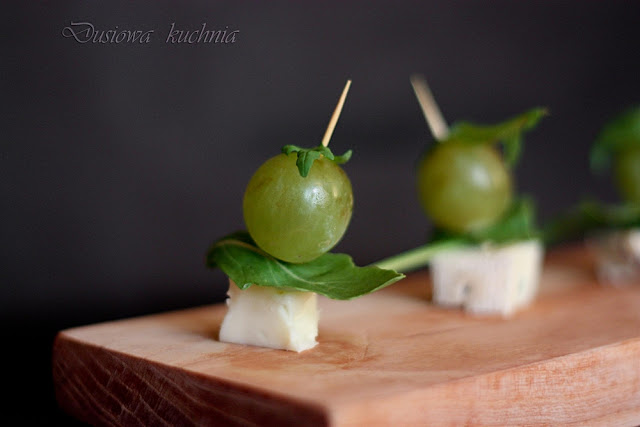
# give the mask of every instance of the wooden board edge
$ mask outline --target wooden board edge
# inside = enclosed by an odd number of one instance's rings
[[[322,426],[331,425],[327,408],[313,403],[300,401],[273,393],[211,377],[78,341],[62,332],[58,333],[54,341],[52,356],[53,375],[56,399],[63,410],[82,421],[95,425],[181,425],[210,425],[233,426],[237,425]]]
[[[471,425],[475,426],[512,425],[640,426],[640,338],[635,338],[579,352],[476,376],[467,377],[394,396],[385,396],[379,400],[371,399],[366,402],[349,402],[332,410],[332,425],[339,426],[374,425]]]

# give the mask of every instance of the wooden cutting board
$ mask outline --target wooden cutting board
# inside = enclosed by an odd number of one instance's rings
[[[70,329],[60,332],[53,347],[53,371],[58,401],[65,410],[80,419],[96,425],[352,425],[356,426],[401,425],[563,425],[632,426],[640,424],[640,283],[618,288],[599,285],[594,279],[590,254],[580,247],[554,251],[545,264],[541,293],[535,304],[509,319],[471,317],[458,310],[438,308],[429,303],[429,281],[427,272],[416,273],[389,288],[352,301],[320,300],[319,345],[301,354],[218,342],[218,329],[226,309],[220,304]]]

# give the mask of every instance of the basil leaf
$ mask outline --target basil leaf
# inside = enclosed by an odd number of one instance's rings
[[[489,241],[495,243],[505,243],[536,238],[540,236],[535,224],[535,208],[532,199],[525,197],[521,197],[513,202],[508,210],[498,222],[488,227],[462,234],[456,234],[440,229],[435,229],[432,235],[432,241],[437,242],[449,240],[458,241],[463,240],[469,243],[475,244]]]
[[[640,205],[633,204],[608,205],[592,200],[585,200],[575,207],[568,210],[551,221],[545,226],[543,234],[545,242],[550,245],[585,237],[589,232],[640,227]]]
[[[258,248],[246,231],[241,231],[222,238],[212,245],[207,256],[207,266],[211,268],[220,268],[241,289],[245,289],[252,285],[276,287],[291,290],[308,291],[317,293],[333,299],[344,300],[352,299],[385,287],[405,277],[404,275],[391,270],[382,269],[375,266],[356,267],[349,255],[326,253],[310,262],[299,264],[288,263],[277,259]]]
[[[503,143],[504,153],[506,163],[510,165],[516,165],[521,153],[522,137],[523,132],[531,129],[536,126],[540,119],[547,114],[547,110],[543,108],[534,108],[503,122],[493,125],[480,125],[467,122],[460,122],[453,124],[445,141],[454,140],[472,144]]]
[[[602,172],[609,166],[612,157],[629,148],[640,146],[640,105],[629,109],[605,125],[597,137],[591,150],[590,155],[590,162],[592,170],[596,172]]]
[[[309,171],[314,161],[322,155],[328,159],[333,161],[338,164],[346,163],[350,158],[352,154],[352,150],[349,150],[341,156],[334,156],[329,147],[321,146],[310,148],[304,148],[294,145],[286,145],[282,148],[282,152],[287,155],[294,153],[298,154],[296,164],[298,168],[299,172],[302,177],[308,176]]]
[[[389,269],[404,273],[416,270],[428,266],[434,256],[441,252],[469,247],[469,242],[462,239],[450,238],[432,242],[404,252],[379,261],[374,264],[380,268]]]
[[[468,247],[487,242],[501,244],[540,237],[534,223],[534,209],[532,201],[526,197],[515,201],[500,221],[492,226],[482,230],[471,233],[459,234],[452,233],[442,229],[434,229],[429,243],[374,263],[380,268],[389,268],[402,272],[407,272],[427,266],[435,255],[441,252]]]
[[[470,233],[470,235],[476,242],[489,241],[500,243],[521,240],[525,240],[539,237],[539,233],[535,224],[535,207],[532,199],[524,197],[522,197],[513,203],[509,209],[499,222],[491,226],[481,230]]]

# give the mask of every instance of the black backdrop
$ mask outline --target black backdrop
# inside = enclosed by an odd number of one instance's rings
[[[534,106],[547,106],[551,114],[526,139],[524,156],[515,173],[519,190],[536,196],[541,223],[587,194],[615,200],[608,177],[592,177],[587,166],[587,150],[604,121],[638,100],[640,2],[521,2],[499,1],[424,2],[333,2],[316,5],[287,2],[60,2],[3,3],[1,48],[2,144],[0,148],[1,218],[0,309],[8,368],[22,374],[10,383],[15,391],[7,417],[35,423],[66,419],[56,411],[51,390],[49,358],[54,331],[71,326],[221,301],[226,287],[223,274],[205,270],[202,257],[213,238],[243,227],[241,204],[244,187],[254,170],[284,144],[316,145],[320,141],[344,83],[349,77],[354,82],[331,144],[337,153],[352,148],[355,154],[345,168],[353,183],[356,204],[350,228],[336,250],[349,253],[362,265],[422,243],[429,227],[417,204],[412,176],[415,159],[431,138],[409,84],[410,73],[425,73],[448,122],[462,119],[493,123]],[[90,23],[97,31],[152,31],[148,43],[80,43],[64,28],[80,22]],[[216,29],[234,33],[235,43],[171,43],[171,25],[180,30]]]

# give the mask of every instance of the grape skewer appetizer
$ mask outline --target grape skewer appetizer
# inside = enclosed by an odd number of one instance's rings
[[[596,255],[596,273],[601,283],[616,285],[627,284],[640,277],[640,105],[628,109],[604,125],[597,137],[590,154],[591,169],[600,174],[613,165],[614,182],[622,203],[605,205],[594,200],[586,200],[548,224],[545,230],[545,237],[549,245],[577,238],[584,239]]]
[[[308,350],[316,345],[319,316],[317,305],[317,294],[336,299],[351,299],[387,286],[403,278],[403,274],[373,266],[357,267],[348,255],[328,253],[344,235],[350,220],[353,206],[353,196],[350,180],[339,165],[349,160],[351,151],[336,157],[327,146],[342,109],[351,81],[348,81],[330,121],[321,145],[310,149],[289,145],[283,147],[282,153],[266,161],[255,173],[248,183],[243,200],[244,217],[248,232],[236,232],[215,242],[207,253],[207,265],[212,268],[221,268],[229,278],[228,311],[222,323],[219,336],[221,341],[296,351]]]
[[[514,200],[510,167],[514,165],[519,155],[522,132],[533,127],[546,112],[542,109],[534,109],[500,124],[489,126],[458,123],[449,130],[424,79],[414,75],[411,81],[436,143],[428,149],[420,161],[417,170],[417,186],[420,203],[435,227],[432,243],[378,263],[380,267],[406,271],[429,264],[432,275],[434,303],[445,306],[461,306],[468,312],[476,314],[498,314],[507,316],[530,303],[536,296],[544,247],[536,237],[532,202],[524,198]],[[504,151],[503,155],[499,152],[500,142]]]

